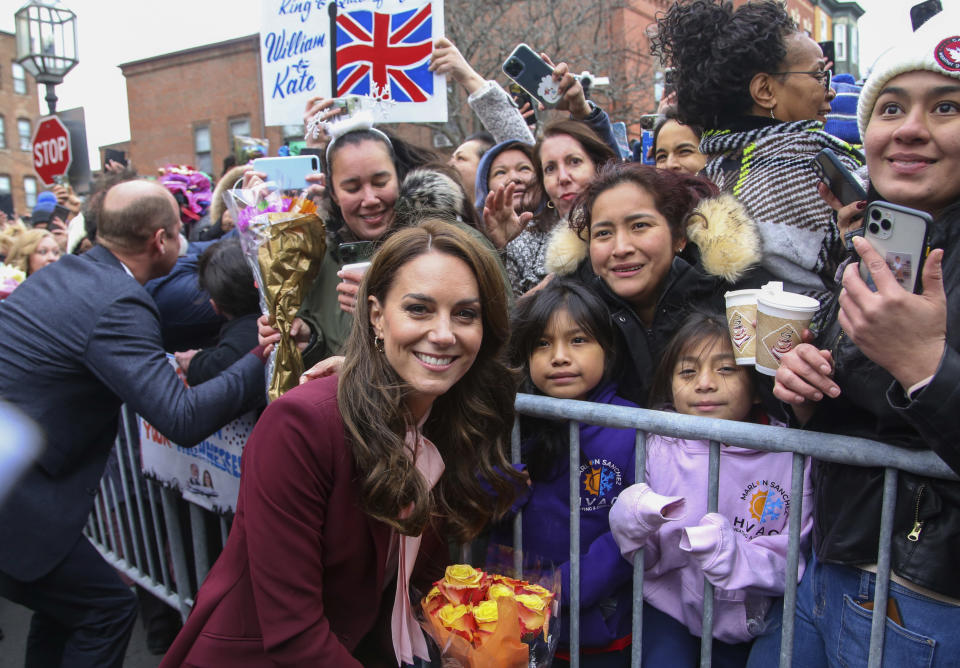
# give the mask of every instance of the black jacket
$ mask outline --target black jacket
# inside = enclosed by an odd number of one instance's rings
[[[258,346],[257,326],[258,312],[237,317],[225,322],[221,329],[216,346],[199,350],[193,358],[187,372],[188,385],[198,385],[215,377],[252,350]]]
[[[960,200],[943,211],[931,230],[930,246],[944,248],[943,275],[947,301],[947,348],[932,382],[911,401],[890,374],[864,356],[841,330],[836,320],[836,305],[817,346],[832,350],[835,361],[835,379],[842,389],[841,397],[821,401],[813,418],[806,424],[807,429],[872,439],[915,450],[933,450],[955,471],[960,472],[960,348]],[[960,581],[953,572],[960,560],[960,483],[899,473],[892,545],[892,569],[904,578],[945,595],[960,599]],[[814,548],[820,561],[853,565],[876,563],[883,479],[883,470],[815,461],[812,480],[815,492]],[[917,541],[906,538],[917,521],[923,523]],[[903,332],[903,345],[909,345],[910,332]]]

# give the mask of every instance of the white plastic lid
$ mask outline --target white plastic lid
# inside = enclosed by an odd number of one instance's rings
[[[811,309],[815,310],[819,309],[820,305],[819,301],[810,297],[795,293],[785,292],[774,293],[763,291],[758,298],[758,303],[777,308],[798,309],[807,310]]]

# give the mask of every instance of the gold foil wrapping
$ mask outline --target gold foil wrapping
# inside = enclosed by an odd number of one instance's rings
[[[316,214],[284,213],[267,213],[269,224],[257,226],[262,240],[258,248],[258,261],[263,283],[261,289],[272,320],[281,337],[274,354],[273,372],[268,385],[268,401],[272,401],[297,385],[304,370],[301,356],[290,334],[291,325],[318,272],[326,250],[325,226]]]

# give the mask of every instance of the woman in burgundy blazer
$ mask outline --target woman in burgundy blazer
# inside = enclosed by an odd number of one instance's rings
[[[441,574],[449,558],[443,526],[459,539],[471,538],[488,520],[508,508],[516,484],[503,451],[513,418],[514,384],[498,357],[508,333],[505,292],[494,257],[465,233],[446,223],[432,221],[396,233],[381,248],[366,275],[341,374],[303,384],[272,403],[261,417],[245,449],[237,511],[227,545],[197,595],[195,608],[160,666],[397,666],[390,620],[397,589],[399,547],[407,536],[422,536],[409,586],[422,595]],[[430,447],[443,458],[434,486],[420,465]],[[483,491],[483,481],[495,490],[496,498]]]

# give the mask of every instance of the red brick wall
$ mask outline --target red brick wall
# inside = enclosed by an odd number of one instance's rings
[[[27,89],[26,94],[14,94],[12,64],[15,58],[16,48],[15,38],[13,34],[0,31],[0,113],[4,121],[4,148],[0,148],[0,175],[10,177],[15,212],[19,215],[30,215],[30,209],[26,206],[23,179],[26,175],[37,178],[37,193],[46,189],[34,172],[31,151],[20,151],[17,124],[19,118],[29,119],[33,131],[41,115],[36,82],[29,74],[25,74]]]

